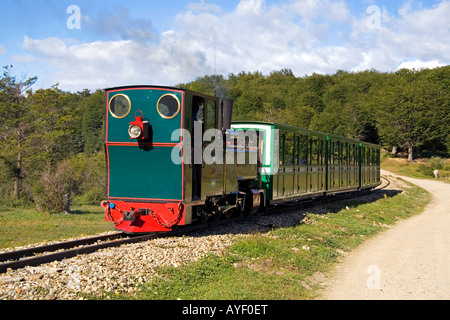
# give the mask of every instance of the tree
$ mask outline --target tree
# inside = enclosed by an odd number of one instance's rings
[[[220,78],[220,82],[227,88],[228,96],[234,100],[233,120],[238,121],[254,120],[279,122],[342,135],[347,137],[374,143],[381,143],[385,146],[405,148],[409,149],[409,158],[412,159],[413,151],[429,147],[432,151],[450,149],[449,126],[449,108],[450,66],[427,70],[403,70],[393,73],[382,73],[375,70],[368,70],[356,73],[339,70],[333,75],[314,74],[302,77],[295,77],[291,70],[287,69],[272,72],[267,76],[259,72],[244,72],[229,75],[227,79]],[[207,76],[185,85],[189,89],[207,92],[213,90],[212,77]]]
[[[381,82],[379,79],[385,76],[374,71],[367,71],[356,73],[349,73],[340,70],[334,75],[330,76],[327,81],[322,77],[314,76],[317,89],[320,93],[323,106],[314,116],[310,124],[311,129],[319,130],[341,135],[350,138],[374,143],[378,143],[379,139],[375,125],[373,110],[368,102],[371,95],[378,90]],[[318,83],[317,79],[323,79]],[[320,95],[313,93],[317,97]],[[326,85],[318,85],[321,83]]]
[[[178,87],[198,92],[212,96],[216,96],[222,98],[226,98],[228,93],[228,89],[227,82],[222,75],[214,75],[208,76],[201,77],[196,78],[196,80],[187,84],[179,84]]]
[[[26,76],[17,77],[11,74],[12,66],[5,66],[0,81],[0,161],[2,161],[8,177],[13,179],[13,191],[14,199],[19,199],[21,188],[21,181],[24,177],[23,172],[24,169],[23,164],[24,158],[29,155],[29,151],[26,146],[26,142],[28,138],[32,133],[34,129],[30,124],[29,104],[27,99],[23,94],[37,81],[37,77],[33,77],[26,79]]]
[[[434,83],[429,81],[416,70],[410,70],[402,69],[394,74],[389,82],[379,93],[375,98],[379,106],[376,113],[377,117],[377,128],[383,142],[392,146],[406,147],[408,150],[408,160],[412,162],[414,149],[421,146],[425,143],[437,139],[448,132],[448,119],[449,109],[448,98],[442,88]]]
[[[105,106],[105,93],[101,90],[97,90],[96,92],[81,101],[81,110],[82,114],[81,123],[81,133],[85,154],[91,154],[100,150],[103,145],[104,135],[103,131]]]
[[[263,108],[264,98],[264,86],[265,78],[261,72],[257,71],[252,73],[247,73],[243,72],[236,75],[231,75],[232,81],[232,85],[229,91],[229,96],[234,100],[233,115],[233,121],[255,120],[255,114]]]
[[[30,113],[32,117],[33,133],[29,138],[30,146],[34,152],[33,156],[35,165],[39,166],[36,170],[52,167],[69,155],[74,153],[75,148],[72,137],[75,131],[75,126],[79,110],[67,102],[72,98],[70,94],[63,92],[55,86],[51,88],[38,90],[34,94],[29,96],[30,104]]]
[[[436,154],[438,149],[443,150],[450,151],[450,129],[449,125],[450,121],[450,66],[446,66],[429,70],[423,70],[422,75],[430,86],[434,87],[433,91],[435,92],[433,99],[442,101],[439,103],[433,103],[433,111],[435,114],[434,125],[435,127],[434,132],[435,134],[433,138],[429,139],[426,146]]]
[[[300,96],[301,101],[303,105],[308,106],[312,108],[319,113],[323,111],[325,106],[324,100],[324,96],[327,91],[332,84],[332,78],[329,76],[313,73],[311,76],[305,77],[303,85],[304,89]]]

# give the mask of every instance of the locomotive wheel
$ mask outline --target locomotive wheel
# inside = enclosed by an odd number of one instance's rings
[[[229,210],[222,214],[223,217],[228,220],[229,219],[230,219],[235,211],[235,209],[231,209],[233,210]]]
[[[213,218],[213,221],[219,221],[221,219],[221,215],[219,213],[215,212],[211,217],[212,220]]]
[[[202,205],[197,207],[197,211],[198,221],[202,224],[204,224],[208,222],[209,218],[209,216],[205,207],[205,206]]]
[[[265,202],[265,196],[262,192],[260,195],[260,204],[259,208],[256,212],[252,213],[257,216],[261,216],[264,215],[266,208],[264,204]]]
[[[207,201],[206,210],[207,211],[206,213],[208,217],[208,220],[213,221],[219,221],[221,217],[221,213],[217,210],[217,206],[210,200]]]
[[[244,209],[241,209],[239,212],[239,213],[241,217],[246,217],[250,215],[250,212]]]
[[[250,212],[253,205],[253,196],[251,191],[247,190],[245,193],[245,198],[244,196],[243,201],[241,204],[240,212],[240,216],[245,217],[250,215]]]
[[[216,212],[222,217],[227,220],[231,218],[236,211],[236,198],[234,194],[231,198],[230,195],[228,198],[220,202],[216,208]]]

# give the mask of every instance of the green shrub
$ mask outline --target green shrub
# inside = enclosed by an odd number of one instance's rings
[[[433,169],[428,165],[424,164],[420,164],[418,169],[423,175],[428,176],[434,176],[433,171]]]
[[[435,169],[439,170],[443,169],[444,165],[444,161],[442,158],[438,157],[431,157],[427,162],[429,167],[434,171]]]
[[[90,156],[79,154],[63,161],[59,163],[55,169],[48,169],[43,172],[39,180],[35,185],[33,189],[33,194],[37,209],[44,212],[53,213],[70,212],[68,205],[76,197],[77,202],[87,204],[94,203],[98,204],[104,198],[105,192],[105,162],[103,153],[98,153]]]
[[[76,190],[77,182],[77,178],[72,166],[66,161],[62,161],[54,170],[48,169],[43,172],[40,179],[33,188],[34,198],[36,204],[36,208],[40,211],[50,213],[52,214],[57,213],[65,212],[70,202],[71,194]]]

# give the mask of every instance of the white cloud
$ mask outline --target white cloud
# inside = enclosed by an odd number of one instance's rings
[[[379,33],[376,45],[379,48],[384,48],[395,60],[398,65],[402,63],[406,60],[437,61],[441,65],[450,63],[450,42],[447,37],[450,33],[450,25],[447,20],[450,15],[450,1],[444,1],[430,8],[419,8],[414,10],[411,6],[409,2],[399,10],[399,18],[390,18],[388,22],[382,21],[382,28]]]
[[[193,80],[197,77],[214,73],[216,56],[217,64],[217,73],[226,75],[243,71],[259,71],[266,73],[288,67],[298,76],[314,73],[333,73],[337,70],[359,71],[373,68],[382,71],[396,71],[399,66],[418,65],[444,65],[450,63],[450,44],[448,40],[450,25],[446,19],[450,14],[450,1],[444,1],[430,8],[422,9],[403,6],[397,15],[382,8],[380,29],[370,29],[367,25],[368,14],[364,11],[358,16],[353,16],[344,1],[326,0],[322,1],[298,0],[269,5],[263,0],[241,0],[233,12],[223,12],[216,6],[201,6],[204,2],[189,5],[187,11],[176,15],[174,29],[160,33],[158,41],[146,41],[153,36],[141,31],[149,30],[145,21],[133,21],[126,12],[122,12],[125,18],[132,21],[130,30],[138,32],[134,34],[127,33],[125,24],[110,25],[111,32],[122,35],[115,41],[101,41],[86,43],[71,42],[57,38],[39,39],[24,38],[23,47],[27,52],[23,59],[35,59],[52,71],[47,81],[51,84],[59,82],[61,88],[74,91],[89,88],[93,89],[119,85],[144,84],[172,85]],[[217,45],[214,53],[214,40]]]
[[[99,41],[88,43],[75,44],[68,46],[60,39],[56,38],[37,40],[25,37],[23,44],[23,48],[33,52],[33,56],[17,56],[15,60],[32,58],[45,65],[49,70],[56,70],[44,80],[49,85],[59,82],[60,88],[74,91],[86,88],[94,89],[120,85],[141,84],[150,84],[173,85],[188,79],[185,71],[191,71],[193,76],[202,71],[197,66],[204,64],[204,57],[202,52],[180,46],[181,41],[175,32],[167,32],[161,35],[161,44],[144,43],[131,40]]]
[[[7,53],[7,50],[4,46],[0,45],[0,55],[3,55]]]
[[[66,45],[62,39],[56,38],[50,38],[42,40],[35,40],[25,35],[22,47],[24,50],[39,52],[44,55],[48,57],[52,57],[59,56],[63,57],[67,55],[67,49]]]
[[[400,64],[398,68],[399,70],[404,68],[407,69],[417,69],[415,70],[424,69],[432,69],[438,67],[444,66],[445,64],[440,63],[436,60],[430,61],[424,61],[417,60],[413,61],[406,61]]]

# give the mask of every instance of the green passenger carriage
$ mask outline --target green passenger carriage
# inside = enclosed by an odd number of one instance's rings
[[[380,146],[326,133],[275,123],[251,122],[233,122],[232,128],[238,130],[255,130],[262,135],[264,143],[259,146],[261,155],[260,166],[260,187],[264,189],[267,201],[274,202],[307,197],[316,197],[328,194],[356,191],[376,187],[380,182]]]

